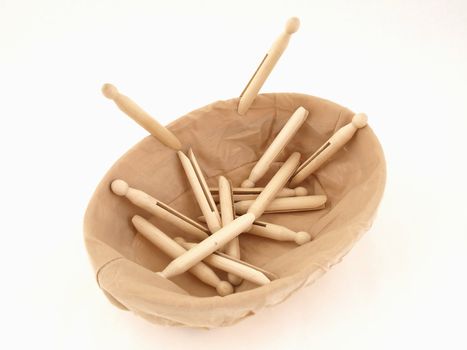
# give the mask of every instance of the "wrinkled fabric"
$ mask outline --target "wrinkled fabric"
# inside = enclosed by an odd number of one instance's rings
[[[153,273],[163,270],[170,260],[166,255],[135,231],[130,218],[137,214],[146,218],[172,237],[184,235],[171,226],[130,203],[127,199],[114,195],[110,190],[111,181],[119,178],[128,182],[130,186],[144,191],[195,220],[201,214],[176,153],[151,136],[146,137],[122,156],[106,174],[93,195],[85,214],[84,227],[85,243],[100,287],[111,302],[118,307],[132,311],[150,321],[159,324],[210,328],[229,325],[258,312],[265,307],[280,303],[300,288],[310,284],[341,260],[363,233],[370,228],[384,189],[386,173],[384,156],[380,145],[371,128],[367,126],[357,132],[353,139],[302,184],[312,194],[326,194],[328,199],[325,210],[263,215],[261,220],[284,225],[295,231],[308,231],[314,239],[301,247],[291,242],[279,242],[247,234],[239,235],[242,259],[272,272],[281,277],[269,284],[260,287],[244,281],[235,294],[220,298],[215,290],[188,273],[167,280]],[[192,148],[210,186],[217,186],[217,176],[226,175],[236,187],[240,185],[256,162],[296,109],[301,105],[309,111],[308,118],[257,186],[264,186],[287,157],[294,151],[301,152],[302,162],[315,151],[339,128],[350,122],[354,113],[332,102],[302,94],[279,93],[259,95],[245,116],[236,114],[238,99],[219,101],[187,114],[167,126],[182,142],[184,151]],[[226,274],[216,270],[221,279],[226,279]]]

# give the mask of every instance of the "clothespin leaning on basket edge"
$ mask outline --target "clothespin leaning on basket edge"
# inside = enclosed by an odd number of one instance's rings
[[[286,48],[290,39],[291,35],[299,29],[300,23],[299,19],[296,17],[291,17],[286,23],[284,32],[278,37],[269,50],[241,94],[238,107],[238,113],[243,116],[248,110],[253,102],[262,86]]]
[[[111,84],[104,84],[102,87],[102,92],[104,96],[114,101],[119,108],[121,110],[145,129],[153,136],[165,145],[175,150],[179,150],[182,146],[180,142],[174,134],[162,125],[128,97],[120,93],[116,87]]]
[[[300,165],[291,179],[289,185],[292,187],[296,186],[313,173],[350,140],[358,130],[366,126],[367,124],[367,116],[361,112],[353,116],[352,121],[335,132],[322,146]]]

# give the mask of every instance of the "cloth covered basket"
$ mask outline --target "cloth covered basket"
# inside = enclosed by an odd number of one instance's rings
[[[85,243],[100,287],[114,305],[133,312],[152,322],[160,324],[210,328],[230,325],[267,307],[280,303],[297,290],[312,283],[343,258],[365,231],[370,228],[383,193],[386,175],[385,162],[381,146],[371,128],[368,126],[359,130],[357,134],[320,169],[301,184],[312,194],[326,194],[328,199],[325,210],[262,215],[262,220],[283,225],[295,231],[308,231],[314,239],[300,247],[292,242],[280,242],[243,233],[239,236],[242,259],[276,274],[279,278],[264,286],[256,286],[245,281],[236,289],[236,293],[222,297],[218,296],[214,288],[204,284],[188,273],[166,280],[154,273],[164,269],[171,260],[135,230],[130,218],[137,213],[155,224],[172,237],[184,235],[172,227],[112,193],[109,186],[113,179],[121,178],[195,220],[201,214],[176,153],[151,136],[144,138],[119,159],[103,178],[92,197],[86,212],[84,222]],[[308,95],[293,93],[259,94],[245,116],[237,113],[238,99],[216,102],[187,114],[167,126],[183,144],[183,152],[192,147],[210,186],[216,186],[218,175],[226,175],[237,188],[293,112],[301,105],[309,111],[308,118],[263,179],[257,185],[263,187],[286,158],[294,151],[301,152],[302,162],[315,151],[338,129],[351,121],[354,113],[332,102]],[[218,272],[219,276],[225,279],[225,274]]]

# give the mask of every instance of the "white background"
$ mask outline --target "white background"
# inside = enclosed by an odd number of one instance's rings
[[[467,276],[466,132],[467,128],[467,1],[461,1],[202,1],[0,1],[0,54],[1,250],[0,255],[2,348],[37,347],[91,349],[323,349],[466,348]],[[282,304],[266,310],[231,327],[209,331],[156,326],[112,306],[97,287],[82,239],[82,216],[95,187],[115,160],[146,134],[100,94],[100,85],[110,81],[165,124],[188,112],[216,100],[237,97],[276,36],[281,32],[286,19],[293,15],[300,16],[302,24],[262,91],[298,91],[330,99],[353,110],[366,112],[386,152],[388,172],[387,188],[373,227],[339,265],[310,287],[300,291]]]

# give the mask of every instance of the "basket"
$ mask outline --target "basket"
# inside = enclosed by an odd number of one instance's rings
[[[172,237],[180,236],[180,232],[111,192],[110,182],[121,177],[134,187],[144,191],[195,220],[201,214],[176,153],[151,136],[144,138],[119,159],[102,179],[91,199],[86,212],[84,222],[85,243],[95,272],[98,285],[113,304],[122,309],[129,310],[156,324],[212,328],[230,325],[265,308],[282,302],[297,290],[314,282],[347,254],[358,239],[370,228],[384,190],[386,171],[382,149],[370,126],[362,129],[328,162],[301,184],[312,194],[325,194],[328,199],[324,210],[262,215],[262,220],[286,226],[293,230],[309,232],[313,240],[300,246],[292,242],[280,242],[244,233],[239,236],[242,259],[271,272],[280,277],[260,287],[245,281],[236,289],[236,293],[224,297],[218,296],[215,289],[201,282],[190,274],[185,273],[168,280],[154,273],[164,269],[171,260],[156,247],[136,231],[131,222],[132,216],[136,214],[146,218]],[[309,110],[309,116],[290,143],[284,148],[266,175],[257,185],[264,186],[291,152],[300,151],[303,160],[320,147],[336,130],[350,122],[355,113],[332,102],[308,95],[295,93],[272,93],[257,95],[245,115],[238,114],[239,98],[216,102],[191,112],[173,122],[167,127],[181,142],[183,151],[193,148],[209,185],[217,186],[217,176],[226,175],[236,187],[245,179],[256,162],[296,109],[301,106]],[[227,274],[219,272],[219,276],[225,280]]]

